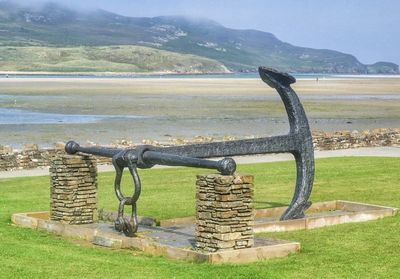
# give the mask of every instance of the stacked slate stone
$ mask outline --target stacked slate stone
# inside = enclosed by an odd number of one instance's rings
[[[201,176],[197,176],[197,181],[196,208],[197,212],[196,219],[196,247],[200,250],[211,252],[226,250],[249,248],[254,245],[253,224],[254,226],[253,193],[253,176],[245,175],[237,175],[227,176],[216,174]]]
[[[12,170],[18,168],[18,165],[17,158],[13,151],[12,147],[8,146],[1,146],[0,144],[0,171],[5,171]]]
[[[21,169],[29,169],[38,167],[38,163],[42,158],[41,153],[37,144],[25,144],[21,153],[17,154],[17,158],[18,164]]]
[[[85,224],[92,223],[97,220],[97,167],[95,158],[92,156],[84,156],[60,154],[53,158],[50,168],[51,184],[51,213],[50,211],[51,220],[58,221],[69,224]]]
[[[381,129],[367,130],[360,132],[356,131],[341,131],[333,133],[319,132],[313,132],[313,139],[314,147],[319,150],[332,150],[352,148],[367,147],[394,146],[400,146],[400,129],[387,129],[383,128]]]

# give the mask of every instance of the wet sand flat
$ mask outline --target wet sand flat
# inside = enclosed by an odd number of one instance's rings
[[[8,91],[9,93],[24,94],[28,91],[32,93],[49,94],[61,93],[70,94],[81,94],[80,89],[89,89],[85,94],[109,94],[110,90],[115,93],[123,93],[127,94],[142,93],[155,94],[153,93],[174,94],[204,94],[211,95],[252,93],[250,94],[264,94],[275,91],[265,85],[261,80],[257,79],[193,78],[178,79],[170,78],[136,78],[132,79],[124,78],[0,78],[1,93]],[[319,79],[319,81],[312,79],[300,79],[292,86],[302,94],[327,94],[334,93],[337,95],[358,94],[399,94],[400,76],[386,77],[379,78],[339,78]]]
[[[136,142],[149,138],[161,141],[167,141],[172,137],[193,137],[197,135],[220,137],[231,135],[239,137],[284,134],[288,129],[287,119],[283,105],[276,92],[258,79],[217,79],[197,78],[172,79],[142,78],[133,79],[121,78],[0,78],[0,107],[5,115],[21,111],[34,114],[40,120],[34,123],[25,123],[18,120],[0,123],[0,144],[9,144],[16,146],[26,143],[34,142],[47,146],[59,141],[74,139],[84,142],[108,143],[120,139],[127,139]],[[356,78],[308,80],[299,80],[293,86],[303,103],[309,118],[312,129],[328,131],[341,130],[360,130],[384,127],[400,127],[400,77],[384,78]],[[90,119],[100,119],[87,123],[81,121],[71,124],[67,120],[82,115]],[[54,115],[55,122],[40,123],[41,115],[48,120]]]

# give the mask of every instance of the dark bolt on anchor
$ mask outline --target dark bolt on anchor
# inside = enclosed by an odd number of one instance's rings
[[[115,224],[116,229],[123,232],[128,236],[133,236],[137,230],[138,226],[136,204],[141,192],[141,184],[137,168],[150,168],[155,165],[182,166],[201,168],[215,169],[224,175],[232,175],[236,169],[236,163],[230,156],[276,153],[292,153],[296,161],[297,176],[294,195],[289,206],[282,216],[281,220],[295,219],[304,217],[305,211],[312,204],[309,200],[312,190],[314,175],[314,153],[311,133],[306,115],[302,105],[296,93],[290,86],[297,79],[286,73],[282,73],[270,68],[260,67],[259,72],[262,80],[277,91],[283,101],[288,116],[290,128],[288,135],[252,139],[168,147],[158,147],[146,145],[139,146],[134,149],[121,149],[101,147],[81,147],[73,141],[68,142],[65,147],[66,153],[73,154],[79,152],[113,158],[113,164],[116,170],[116,176],[114,184],[116,194],[120,202],[117,220]],[[132,197],[124,197],[120,189],[120,184],[124,168],[128,168],[133,179],[134,185],[134,192]],[[132,206],[132,214],[130,219],[124,218],[124,207],[128,205]],[[218,161],[208,160],[204,158],[215,157],[226,157]]]

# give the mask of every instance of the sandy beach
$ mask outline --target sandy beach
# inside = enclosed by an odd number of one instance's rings
[[[26,94],[28,91],[32,93],[55,94],[59,93],[74,94],[81,94],[83,89],[90,89],[84,94],[97,94],[102,93],[109,94],[110,90],[114,93],[120,93],[131,94],[140,93],[155,94],[159,93],[168,94],[186,94],[191,93],[212,95],[231,94],[263,94],[274,93],[274,91],[263,83],[260,79],[246,78],[235,79],[229,78],[145,78],[87,78],[28,77],[24,78],[0,78],[1,94],[15,93],[16,94]],[[298,91],[299,95],[308,94],[319,94],[326,95],[333,94],[337,95],[350,94],[368,94],[372,95],[379,94],[400,94],[400,75],[398,76],[373,76],[369,78],[365,76],[351,76],[320,79],[317,81],[314,79],[300,79],[292,86]]]
[[[144,138],[167,142],[173,137],[191,138],[197,135],[219,137],[230,135],[239,137],[273,135],[286,133],[288,129],[286,113],[277,93],[259,79],[203,78],[185,78],[181,79],[167,78],[47,78],[30,77],[26,78],[0,78],[0,112],[2,116],[0,127],[0,145],[10,144],[17,147],[25,143],[39,143],[42,147],[50,146],[55,142],[73,139],[83,142],[109,143],[116,140],[125,139],[140,143]],[[386,77],[318,79],[320,80],[301,79],[293,86],[303,103],[313,130],[333,131],[338,130],[360,130],[384,127],[395,128],[400,126],[400,76]],[[80,117],[82,121],[74,121]]]

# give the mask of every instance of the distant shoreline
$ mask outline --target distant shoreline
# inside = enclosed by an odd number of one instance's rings
[[[84,76],[129,76],[136,75],[140,76],[159,75],[184,75],[179,73],[173,72],[163,71],[165,72],[49,72],[45,71],[43,72],[39,71],[35,72],[29,71],[0,71],[0,75],[68,75],[75,76],[79,75]],[[202,75],[199,73],[188,73],[191,74],[198,74]],[[212,74],[220,74],[218,73],[209,73]]]
[[[259,77],[257,72],[247,73],[234,72],[226,73],[179,73],[166,71],[160,72],[48,72],[44,72],[36,71],[38,72],[24,71],[0,71],[0,78],[21,78],[25,77],[34,78],[36,77],[41,78],[87,78],[172,78],[170,79],[179,78],[225,78],[237,78],[244,79],[248,78],[252,79],[254,78],[258,79]],[[375,74],[343,74],[321,73],[289,73],[299,79],[348,79],[355,78],[353,79],[364,78],[400,78],[400,74],[383,74],[379,75]]]

